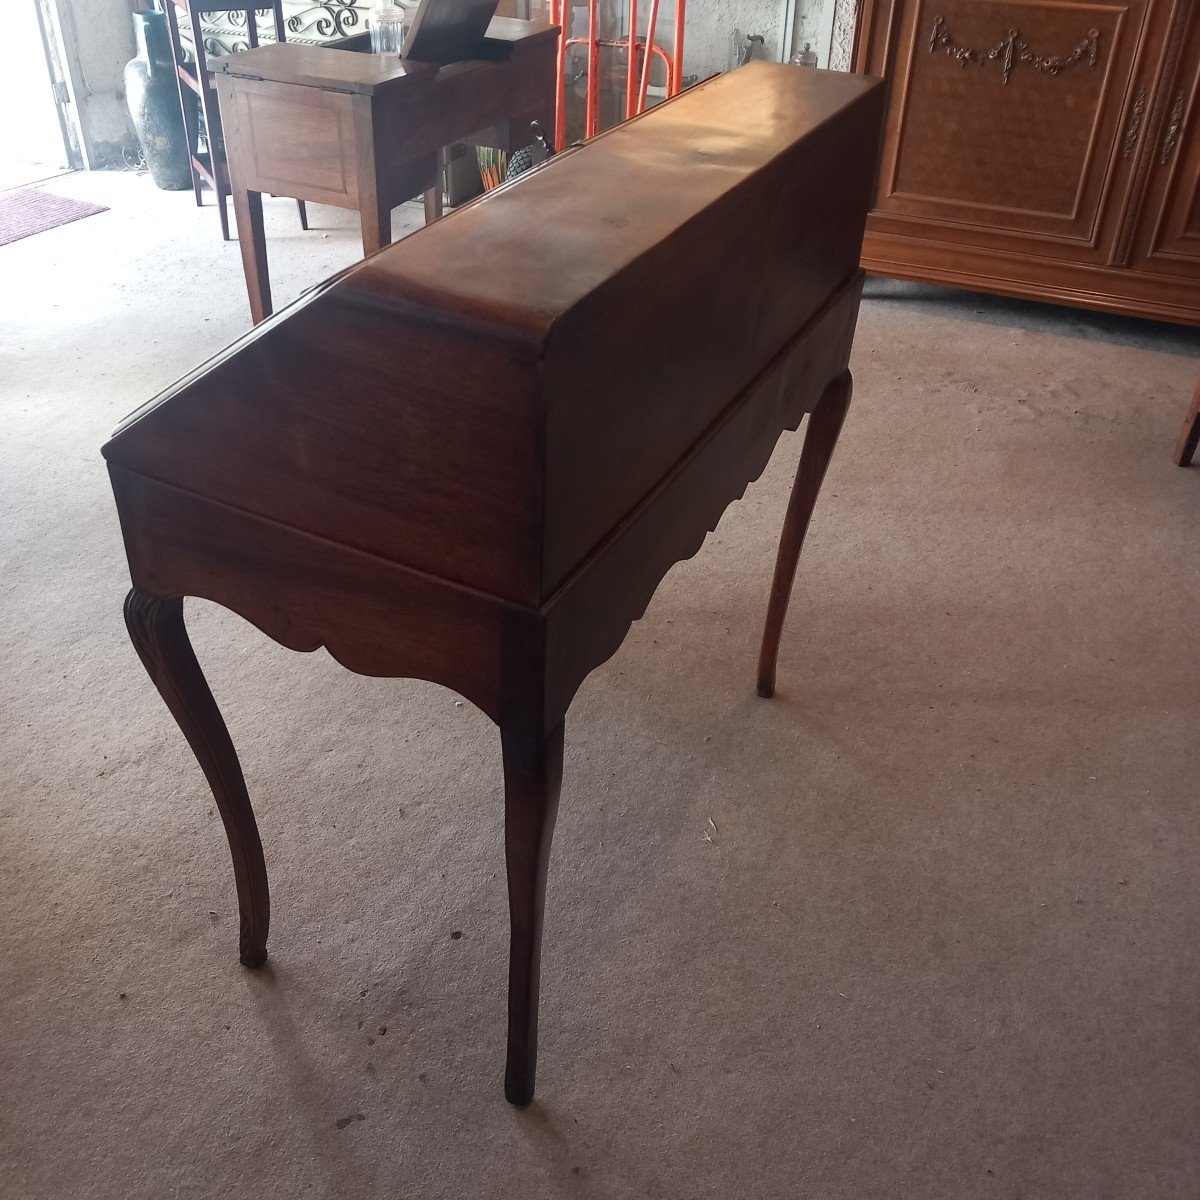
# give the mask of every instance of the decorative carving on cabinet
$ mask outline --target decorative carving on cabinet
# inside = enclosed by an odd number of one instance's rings
[[[1200,14],[1200,0],[862,0],[853,70],[889,81],[888,117],[875,207],[869,220],[861,264],[872,274],[1200,326]]]
[[[1165,166],[1174,152],[1182,126],[1186,104],[1186,93],[1181,91],[1177,97],[1171,111],[1162,146],[1160,157],[1160,164]]]
[[[1147,102],[1147,92],[1145,87],[1140,87],[1136,93],[1131,111],[1130,118],[1125,131],[1122,142],[1122,157],[1126,159],[1130,158],[1136,146],[1142,128]]]
[[[963,46],[955,41],[943,17],[937,15],[932,28],[929,47],[930,53],[934,53],[940,48],[961,67],[971,64],[981,66],[1000,59],[1002,70],[1002,82],[1006,87],[1016,61],[1026,64],[1036,70],[1056,76],[1061,72],[1086,61],[1088,66],[1094,68],[1097,61],[1100,31],[1093,27],[1074,49],[1064,55],[1043,55],[1033,53],[1029,45],[1014,27],[1003,38],[987,50],[977,50]]]

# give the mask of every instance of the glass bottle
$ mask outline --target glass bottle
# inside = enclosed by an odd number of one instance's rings
[[[805,42],[803,50],[798,52],[793,55],[790,61],[792,65],[808,67],[817,67],[818,63],[818,54],[813,50],[810,42]]]

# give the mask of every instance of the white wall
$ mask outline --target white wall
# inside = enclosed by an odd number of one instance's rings
[[[124,147],[137,147],[137,140],[125,105],[123,69],[135,51],[128,0],[59,0],[59,16],[63,31],[68,69],[73,83],[88,165],[94,167],[121,165]]]
[[[732,31],[736,28],[743,37],[751,33],[764,37],[764,57],[777,62],[783,52],[791,53],[790,41],[783,27],[786,0],[687,0],[684,52],[684,74],[703,78],[729,68]],[[813,41],[822,65],[828,64],[829,34],[836,0],[794,0],[795,26],[802,44],[805,39]],[[611,38],[625,36],[629,0],[602,0],[600,15],[600,36]],[[661,0],[656,26],[656,39],[668,52],[672,50],[675,0]],[[587,5],[576,0],[573,5],[573,35],[584,36],[587,30]],[[645,36],[652,0],[639,0],[639,32]],[[546,6],[534,0],[532,7],[539,10]],[[840,0],[852,6],[855,0]]]
[[[818,52],[821,66],[828,65],[830,36],[836,0],[795,0],[796,43],[792,46],[783,27],[784,0],[688,0],[685,35],[685,73],[705,76],[727,67],[731,30],[736,27],[742,34],[762,34],[765,40],[765,57],[778,62],[782,54],[789,55],[809,40]]]
[[[778,62],[781,48],[781,0],[689,0],[685,28],[685,74],[696,74],[702,77],[727,68],[729,56],[731,31],[736,27],[742,35],[761,34],[765,39],[765,58]]]

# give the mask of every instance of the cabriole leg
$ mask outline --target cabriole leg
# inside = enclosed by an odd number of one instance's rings
[[[210,785],[227,834],[233,861],[240,914],[240,962],[254,969],[266,962],[269,921],[269,892],[262,847],[239,761],[223,720],[196,659],[185,628],[182,597],[158,598],[135,587],[127,595],[124,612],[129,634],[145,668],[190,745]]]
[[[759,696],[770,698],[775,692],[776,666],[782,630],[798,560],[823,479],[842,426],[851,397],[852,379],[848,369],[830,382],[810,416],[800,461],[790,497],[778,551],[759,660],[757,688]]]
[[[505,787],[505,845],[511,928],[508,1012],[508,1034],[505,1096],[513,1105],[526,1106],[533,1097],[535,1081],[541,941],[547,868],[561,785],[563,758],[563,723],[545,737],[501,731]]]

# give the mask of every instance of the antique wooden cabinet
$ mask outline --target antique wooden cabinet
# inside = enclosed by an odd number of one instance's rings
[[[863,265],[872,272],[1200,325],[1200,0],[864,0],[855,51],[855,69],[889,80],[887,127],[876,204],[868,225]]]

